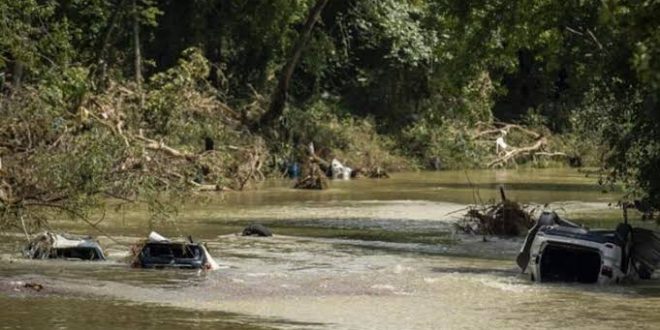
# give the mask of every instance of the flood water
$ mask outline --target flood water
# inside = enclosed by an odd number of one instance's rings
[[[104,262],[29,261],[19,258],[23,239],[20,233],[7,233],[0,237],[0,287],[10,288],[0,291],[0,329],[184,328],[221,329],[503,329],[528,327],[582,329],[638,328],[660,328],[660,280],[653,280],[614,286],[601,286],[530,283],[526,275],[520,274],[514,260],[523,238],[483,238],[456,233],[452,224],[468,204],[499,198],[498,186],[506,188],[507,197],[525,203],[545,204],[566,217],[591,227],[615,227],[621,212],[607,205],[619,197],[618,191],[604,193],[595,180],[572,169],[395,173],[391,179],[332,182],[326,191],[293,191],[290,181],[270,181],[251,191],[225,194],[187,201],[174,221],[150,221],[143,210],[128,209],[107,215],[99,225],[114,238],[99,237],[110,259]],[[152,228],[167,236],[189,235],[206,242],[222,269],[212,272],[131,269],[126,262],[127,246],[148,234]],[[271,238],[252,238],[235,235],[251,221],[267,224],[276,234]],[[51,225],[68,232],[98,234],[84,224],[55,218]],[[21,285],[34,282],[44,285],[44,291],[35,293]]]

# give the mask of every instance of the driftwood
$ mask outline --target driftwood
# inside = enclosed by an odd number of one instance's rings
[[[328,185],[328,181],[327,177],[324,172],[320,169],[319,165],[310,158],[307,162],[303,167],[303,175],[295,182],[294,188],[298,189],[302,189],[321,190],[326,189]]]
[[[190,183],[194,186],[196,191],[202,192],[217,191],[221,192],[233,190],[227,187],[215,184],[200,184],[196,182],[191,180]]]
[[[547,143],[547,139],[544,137],[542,137],[533,144],[527,147],[513,148],[507,151],[501,156],[492,161],[488,165],[488,167],[493,167],[497,165],[506,165],[510,161],[518,156],[529,154],[542,149]]]
[[[319,190],[326,189],[328,185],[327,171],[331,168],[331,164],[320,157],[316,154],[314,144],[310,143],[307,148],[308,153],[308,157],[302,167],[301,175],[294,185],[294,189],[304,189]]]
[[[528,146],[524,147],[515,148],[511,148],[495,159],[488,163],[488,167],[490,168],[498,166],[504,166],[510,162],[515,160],[517,157],[530,155],[533,156],[542,156],[553,157],[557,156],[566,157],[568,156],[562,152],[547,152],[543,151],[547,144],[547,140],[545,137],[541,137],[532,144]]]
[[[496,126],[494,128],[482,129],[479,130],[475,133],[474,138],[480,138],[486,136],[499,134],[503,131],[509,133],[513,129],[518,130],[533,138],[537,139],[541,138],[541,134],[516,124],[505,123],[501,122],[496,122],[492,125]],[[482,122],[477,123],[477,127],[483,127],[488,125]]]
[[[320,167],[323,171],[327,173],[331,168],[331,162],[328,161],[322,158],[316,154],[315,147],[313,143],[313,142],[308,145],[308,150],[307,148],[309,158],[314,162],[318,163]]]
[[[548,144],[548,139],[540,133],[516,124],[497,122],[491,124],[480,122],[476,124],[477,128],[476,132],[471,136],[479,142],[493,143],[499,147],[501,142],[502,148],[497,153],[496,157],[486,164],[490,168],[500,166],[505,166],[511,163],[515,164],[517,158],[527,156],[538,157],[536,156],[549,157],[570,157],[562,152],[550,152],[545,150]],[[503,139],[512,129],[523,133],[527,140],[533,140],[529,145],[521,147],[513,147],[505,143]]]
[[[481,205],[471,206],[467,211],[463,219],[456,223],[456,227],[460,230],[466,233],[480,235],[517,236],[524,234],[530,228],[534,225],[535,221],[532,216],[534,208],[526,205],[522,205],[514,201],[508,200],[505,195],[504,190],[500,187],[501,198],[501,202],[488,205]]]
[[[197,158],[197,155],[175,149],[166,145],[162,140],[158,141],[151,139],[145,137],[142,130],[139,130],[139,134],[134,137],[139,140],[144,142],[145,148],[158,151],[159,150],[164,152],[172,157],[183,158],[190,160]]]

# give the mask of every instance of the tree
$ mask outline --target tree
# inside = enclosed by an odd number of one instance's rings
[[[258,126],[262,127],[269,126],[278,118],[282,115],[286,102],[290,81],[294,71],[300,59],[304,48],[307,44],[311,36],[312,31],[324,8],[329,0],[317,0],[314,6],[310,9],[297,41],[291,50],[291,53],[285,65],[280,73],[277,86],[272,94],[269,107],[267,111],[259,120]]]

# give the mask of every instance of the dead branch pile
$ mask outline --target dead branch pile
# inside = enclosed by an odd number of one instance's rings
[[[170,114],[166,111],[158,115],[172,123],[164,130],[144,114],[155,112],[153,104],[160,94],[147,97],[147,105],[142,108],[138,107],[138,92],[131,90],[132,86],[115,84],[97,93],[86,93],[71,107],[52,106],[39,90],[27,88],[9,98],[0,98],[0,140],[0,229],[15,228],[23,231],[27,236],[44,228],[55,213],[82,220],[101,232],[99,224],[104,218],[90,219],[92,208],[105,208],[103,200],[109,197],[125,203],[147,203],[152,199],[194,192],[240,190],[265,178],[261,168],[268,157],[268,150],[263,139],[242,130],[228,106],[206,93],[190,93],[184,88],[166,95],[176,97],[177,105],[167,104],[164,108],[177,108]],[[232,145],[220,143],[232,141]],[[186,130],[176,130],[185,126]]]
[[[535,221],[532,215],[535,211],[535,207],[527,205],[522,205],[514,201],[507,200],[504,195],[502,190],[502,202],[482,205],[477,205],[469,207],[463,219],[456,223],[456,227],[465,233],[479,235],[514,236],[518,236],[524,234],[534,225]]]
[[[140,266],[139,257],[140,254],[142,250],[147,243],[149,239],[141,239],[135,243],[130,246],[128,257],[127,255],[126,260],[133,268],[137,268]]]
[[[565,152],[548,151],[548,138],[541,133],[519,125],[509,123],[497,122],[490,124],[481,122],[477,124],[477,130],[473,133],[473,138],[478,141],[492,145],[496,150],[495,157],[487,163],[487,167],[491,168],[498,167],[504,167],[510,165],[516,166],[520,158],[531,158],[535,160],[539,157],[568,157]],[[517,135],[518,139],[521,146],[517,146],[507,145],[503,138],[514,131]],[[503,144],[496,147],[500,138]]]
[[[302,167],[301,176],[299,177],[294,185],[294,189],[304,189],[319,190],[326,189],[328,185],[328,180],[326,174],[330,167],[330,163],[316,155],[314,144],[311,142],[307,148],[308,156]]]
[[[310,159],[303,165],[302,174],[299,179],[295,182],[294,188],[299,189],[303,189],[322,190],[327,188],[328,184],[328,180],[325,172],[320,169],[319,164]]]
[[[533,226],[534,222],[530,211],[516,202],[506,200],[499,203],[487,205],[475,206],[469,208],[464,218],[456,224],[457,228],[466,233],[480,235],[517,236],[524,234],[527,230]]]

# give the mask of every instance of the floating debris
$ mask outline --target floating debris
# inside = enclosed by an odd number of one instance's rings
[[[28,282],[23,285],[23,287],[31,289],[38,292],[44,289],[44,286],[41,284],[32,282]]]
[[[502,198],[501,202],[487,205],[483,205],[471,206],[467,211],[463,219],[456,223],[457,228],[462,231],[467,233],[479,235],[518,236],[525,234],[534,225],[535,221],[532,216],[537,206],[522,205],[516,202],[506,199],[503,188],[500,188]]]
[[[303,168],[303,175],[295,182],[294,188],[299,189],[321,190],[326,189],[328,185],[328,181],[326,175],[320,168],[318,164],[310,161]]]
[[[265,226],[261,224],[251,224],[244,228],[242,232],[242,236],[253,236],[266,237],[270,237],[273,235],[270,229]]]

